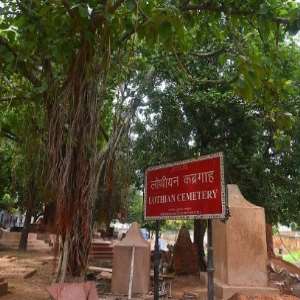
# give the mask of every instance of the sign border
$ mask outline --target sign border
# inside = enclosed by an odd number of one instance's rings
[[[227,203],[226,190],[224,172],[224,157],[223,152],[218,152],[216,153],[200,156],[197,158],[174,162],[175,163],[170,163],[154,166],[149,167],[145,170],[144,191],[144,220],[157,220],[186,219],[214,219],[212,218],[221,219],[226,219],[226,211]],[[195,215],[179,216],[151,216],[146,217],[147,207],[147,177],[146,175],[148,171],[154,170],[158,170],[164,168],[180,165],[187,163],[199,161],[204,160],[211,158],[215,158],[220,157],[220,167],[221,175],[220,173],[221,185],[221,197],[222,213],[216,214]]]

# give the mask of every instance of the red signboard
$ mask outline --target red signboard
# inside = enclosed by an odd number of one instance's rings
[[[145,186],[144,213],[145,219],[166,219],[201,218],[205,219],[212,218],[225,218],[225,189],[224,178],[223,153],[217,153],[197,158],[199,159],[191,160],[147,168],[145,175]]]

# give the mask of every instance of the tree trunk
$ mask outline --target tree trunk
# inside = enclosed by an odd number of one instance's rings
[[[19,250],[26,251],[27,249],[28,240],[28,236],[30,228],[31,220],[33,212],[32,207],[32,205],[29,205],[29,207],[27,209],[24,224],[21,234],[20,240],[19,243]]]
[[[94,42],[82,36],[82,43],[79,49],[74,53],[67,76],[61,89],[54,88],[53,104],[50,108],[48,124],[49,132],[49,180],[54,197],[57,202],[57,232],[61,240],[60,252],[61,262],[57,271],[59,280],[67,281],[73,277],[83,278],[87,267],[89,250],[91,246],[94,206],[99,190],[99,186],[103,186],[107,182],[100,180],[103,173],[106,179],[109,163],[124,131],[124,126],[117,126],[105,146],[100,152],[99,145],[100,126],[103,106],[102,98],[105,93],[107,75],[110,64],[110,37],[107,30],[103,26],[104,34],[101,40],[101,51],[95,55]],[[101,33],[96,35],[100,37]]]
[[[66,278],[68,264],[69,252],[69,245],[70,237],[68,232],[67,231],[64,243],[61,245],[62,247],[61,255],[58,270],[59,271],[57,274],[57,282],[64,282]]]
[[[207,266],[206,264],[204,248],[204,237],[206,230],[207,225],[205,220],[194,220],[194,243],[197,249],[198,257],[198,262],[200,270],[201,271],[206,271]]]
[[[27,207],[25,219],[23,228],[22,230],[20,239],[19,244],[19,250],[21,250],[26,251],[27,249],[28,240],[28,236],[30,229],[31,219],[33,215],[35,198],[35,188],[34,174],[32,174],[32,176],[28,184],[28,188],[27,197],[28,197],[26,205]]]
[[[272,224],[268,224],[267,222],[266,227],[266,237],[267,249],[267,253],[269,258],[275,257],[273,241],[273,235],[272,228]]]
[[[45,206],[43,220],[43,224],[46,231],[52,233],[56,233],[56,202],[54,201],[47,203]]]

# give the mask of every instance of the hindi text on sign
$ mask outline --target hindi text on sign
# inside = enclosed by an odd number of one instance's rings
[[[223,153],[216,153],[205,156],[202,156],[197,159],[189,160],[151,167],[146,170],[145,177],[145,199],[144,203],[145,209],[145,219],[187,218],[224,218],[226,201],[225,192],[223,157]]]
[[[178,176],[172,178],[168,178],[164,176],[160,179],[157,179],[153,181],[151,181],[151,189],[157,189],[164,188],[173,187],[173,184],[179,186],[179,180]]]
[[[184,176],[184,183],[187,184],[205,183],[212,183],[214,180],[214,171],[209,171],[207,172],[202,172],[193,174],[189,174]]]

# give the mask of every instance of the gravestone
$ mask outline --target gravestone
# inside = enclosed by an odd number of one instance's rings
[[[228,221],[224,223],[218,220],[213,220],[213,239],[215,270],[215,292],[217,297],[223,299],[227,299],[237,292],[247,295],[266,293],[277,293],[277,289],[272,288],[268,286],[267,267],[267,253],[266,236],[265,213],[262,207],[256,206],[246,200],[241,193],[237,185],[228,185],[228,202],[231,216]]]
[[[237,293],[230,298],[230,300],[298,300],[300,299],[292,295],[283,294],[279,295],[260,295],[250,296],[244,295]]]
[[[128,295],[129,287],[131,265],[133,262],[132,283],[132,295],[141,294],[145,295],[149,292],[150,282],[150,243],[144,240],[141,234],[139,226],[137,223],[133,223],[127,233],[125,238],[114,246],[113,253],[112,285],[112,293],[118,295]],[[134,254],[134,259],[132,259],[132,254]],[[132,251],[134,246],[134,252]]]
[[[192,274],[196,274],[199,270],[198,265],[198,260],[196,246],[192,243],[188,229],[186,227],[182,226],[179,233],[177,240],[174,246],[174,265],[175,273],[178,275]]]

